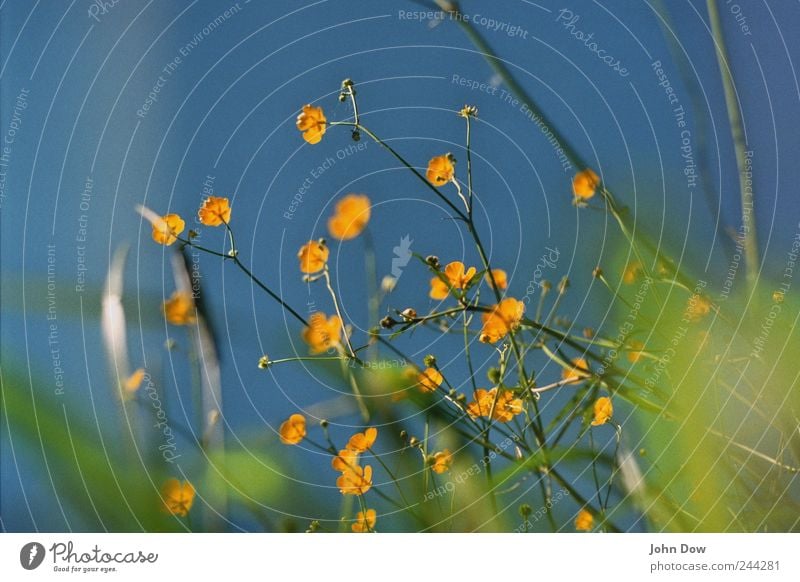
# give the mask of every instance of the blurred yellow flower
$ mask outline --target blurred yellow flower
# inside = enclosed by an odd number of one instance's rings
[[[153,219],[152,226],[152,237],[155,242],[167,246],[171,245],[176,241],[178,236],[182,233],[185,227],[185,221],[177,214],[167,214],[161,217]]]
[[[140,387],[143,380],[145,376],[145,370],[142,368],[140,368],[135,371],[125,380],[124,385],[125,390],[129,393],[136,392]]]
[[[505,290],[507,287],[507,274],[504,270],[500,269],[492,269],[492,275],[490,277],[488,273],[484,276],[487,282],[492,289],[494,286],[492,283],[492,277],[493,276],[494,280],[499,290]]]
[[[441,474],[449,470],[453,460],[453,454],[447,449],[442,450],[444,451],[436,452],[433,457],[431,468],[436,474]]]
[[[491,312],[485,313],[482,316],[483,327],[478,340],[485,343],[494,343],[504,337],[510,332],[514,331],[519,325],[524,313],[525,307],[524,303],[513,298],[506,298],[492,308]]]
[[[348,194],[336,204],[334,215],[328,220],[328,230],[332,237],[341,240],[348,240],[357,237],[365,228],[370,218],[371,212],[370,200],[366,195],[352,194]]]
[[[453,180],[454,176],[454,159],[450,153],[445,155],[434,157],[429,162],[426,175],[428,180],[435,186],[439,187]]]
[[[280,439],[283,444],[292,445],[300,443],[305,437],[307,433],[306,428],[306,420],[304,416],[300,414],[292,414],[287,420],[280,425],[279,432]]]
[[[315,312],[310,317],[309,322],[309,326],[302,331],[302,339],[309,345],[311,354],[317,354],[322,353],[335,346],[339,343],[341,336],[341,319],[336,315],[332,315],[329,319],[321,312]]]
[[[592,169],[588,168],[577,173],[574,177],[572,183],[573,191],[576,198],[585,199],[589,199],[595,195],[597,188],[600,184],[600,178]]]
[[[591,531],[593,525],[594,519],[591,513],[585,509],[581,509],[578,514],[576,518],[574,523],[576,530],[581,531]]]
[[[701,320],[711,312],[713,304],[707,297],[699,294],[693,294],[688,301],[686,311],[686,316],[689,321],[694,322]]]
[[[162,309],[168,323],[175,325],[188,325],[196,322],[196,313],[194,304],[190,293],[183,291],[175,291],[168,300],[163,303]]]
[[[356,466],[345,471],[343,471],[341,476],[337,479],[336,484],[340,491],[344,495],[363,495],[372,487],[372,467],[368,465],[364,467]]]
[[[586,378],[590,376],[589,367],[587,360],[583,358],[576,358],[572,360],[570,368],[566,368],[562,370],[562,380],[573,380],[582,378]]]
[[[322,108],[307,104],[303,106],[301,113],[297,116],[296,125],[297,129],[302,132],[304,140],[310,144],[316,144],[320,142],[327,128],[327,121]]]
[[[636,340],[632,340],[629,344],[629,350],[627,354],[627,359],[632,363],[637,363],[643,355],[644,345],[641,341]]]
[[[635,283],[639,277],[642,271],[642,264],[638,261],[630,261],[626,266],[623,272],[623,282],[629,285]]]
[[[433,392],[440,386],[443,380],[442,374],[434,368],[429,367],[422,371],[417,377],[417,382],[419,389],[423,392]]]
[[[594,420],[591,422],[592,426],[600,426],[604,424],[612,417],[613,411],[613,407],[611,399],[607,397],[599,397],[594,404]]]
[[[366,429],[363,433],[356,433],[350,438],[346,447],[349,450],[359,453],[363,453],[372,447],[377,437],[377,428],[371,427]]]
[[[351,531],[358,533],[364,533],[372,531],[376,523],[376,511],[373,509],[367,509],[366,512],[359,511],[356,516],[356,521],[351,526]]]
[[[445,266],[444,274],[449,284],[437,276],[431,280],[431,289],[429,295],[432,299],[440,300],[446,298],[449,294],[450,288],[458,289],[463,291],[469,284],[476,273],[476,267],[470,267],[467,270],[461,261],[454,261]]]
[[[228,199],[223,197],[209,196],[203,202],[198,212],[198,218],[203,225],[214,227],[229,223],[231,215],[231,208]]]
[[[312,240],[302,246],[297,255],[300,262],[300,271],[303,273],[312,274],[321,271],[326,265],[329,255],[329,248],[322,242]]]
[[[196,492],[192,484],[187,481],[182,482],[174,478],[169,478],[163,485],[161,489],[161,494],[163,502],[163,509],[169,513],[181,517],[186,516],[192,507]]]
[[[358,465],[359,452],[349,449],[344,449],[339,451],[338,455],[333,458],[331,465],[334,470],[341,472],[345,472],[352,469]]]
[[[501,422],[509,422],[515,416],[523,412],[523,404],[522,399],[516,397],[515,392],[508,390],[501,390],[499,395],[496,387],[488,391],[482,389],[478,389],[473,393],[474,400],[467,405],[467,412],[472,418],[483,417],[488,418],[492,412],[492,406],[494,405],[494,412],[492,418]],[[495,397],[497,401],[495,404]]]

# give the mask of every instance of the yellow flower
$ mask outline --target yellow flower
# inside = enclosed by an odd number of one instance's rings
[[[306,427],[306,420],[304,416],[300,414],[292,414],[287,420],[280,425],[279,430],[280,439],[283,444],[292,445],[300,443],[307,434]]]
[[[597,188],[600,184],[600,177],[591,169],[588,168],[577,173],[574,177],[572,183],[573,191],[576,198],[584,199],[588,199],[594,196]]]
[[[483,327],[479,339],[480,341],[486,343],[494,343],[504,337],[510,332],[514,331],[519,325],[524,313],[525,307],[524,303],[513,298],[506,298],[492,308],[491,312],[482,314]]]
[[[454,158],[450,153],[432,158],[429,162],[426,175],[428,180],[435,186],[439,187],[453,180],[454,176]]]
[[[351,525],[351,531],[358,533],[365,533],[373,530],[376,522],[376,511],[373,509],[367,509],[366,512],[359,511],[356,516],[356,522]]]
[[[629,343],[629,350],[627,354],[627,359],[632,363],[637,363],[643,355],[644,345],[641,341],[634,340]]]
[[[341,476],[337,479],[336,484],[340,491],[344,495],[363,495],[372,487],[372,467],[368,465],[364,467],[356,466],[343,472]]]
[[[689,321],[695,322],[700,320],[707,316],[712,311],[712,302],[706,297],[699,294],[693,294],[688,301],[687,306],[686,315]]]
[[[327,124],[327,120],[321,107],[312,106],[307,104],[303,106],[302,111],[297,117],[296,126],[299,131],[303,132],[303,139],[310,144],[316,144],[320,142],[326,130]]]
[[[574,380],[589,377],[589,365],[586,359],[582,358],[577,358],[572,360],[570,368],[566,368],[562,370],[562,380]]]
[[[145,376],[145,370],[142,368],[140,368],[135,371],[125,380],[124,385],[126,392],[131,393],[136,392],[139,388]]]
[[[344,449],[339,451],[338,455],[333,458],[331,465],[334,470],[344,473],[358,466],[359,453],[357,451],[349,449]]]
[[[488,418],[494,404],[494,411],[492,418],[501,422],[509,422],[515,416],[522,413],[523,409],[523,404],[522,399],[515,397],[515,392],[508,390],[501,390],[498,396],[498,388],[494,388],[489,391],[482,389],[477,389],[474,393],[474,400],[467,405],[467,412],[472,418],[483,417]],[[497,401],[495,404],[495,397]]]
[[[431,288],[429,295],[432,299],[441,300],[446,298],[449,294],[450,288],[458,289],[463,291],[469,284],[476,273],[476,267],[470,267],[467,270],[461,261],[454,261],[445,266],[444,273],[447,283],[437,276],[430,280]]]
[[[304,329],[302,333],[302,339],[309,345],[311,354],[317,354],[322,353],[333,347],[339,343],[341,335],[341,321],[339,317],[333,314],[329,319],[322,312],[316,312],[311,315],[309,322],[309,326]]]
[[[453,460],[453,454],[447,449],[442,450],[444,451],[436,452],[433,456],[433,460],[431,468],[436,474],[441,474],[449,470]]]
[[[370,218],[371,211],[370,200],[366,195],[348,194],[336,204],[334,215],[328,220],[328,230],[332,237],[341,240],[348,240],[356,237],[364,230]]]
[[[594,404],[594,418],[592,422],[592,426],[600,426],[604,424],[612,417],[613,411],[613,406],[610,398],[606,397],[599,397]]]
[[[329,255],[329,250],[326,245],[319,241],[310,241],[301,247],[297,255],[300,262],[300,269],[302,273],[312,274],[321,271],[326,265]]]
[[[358,453],[362,453],[369,449],[374,443],[377,437],[377,428],[371,427],[366,429],[363,433],[356,433],[350,438],[346,447],[347,449]]]
[[[182,517],[186,516],[192,507],[195,496],[195,488],[187,481],[182,482],[174,478],[169,478],[163,485],[161,489],[161,494],[163,502],[163,509],[171,514]]]
[[[443,380],[442,374],[434,368],[428,367],[417,376],[417,382],[419,389],[423,392],[434,392],[441,384]]]
[[[167,214],[161,217],[153,219],[152,226],[152,237],[155,242],[167,246],[171,245],[177,240],[177,236],[181,234],[185,227],[185,221],[177,214]]]
[[[167,321],[171,324],[176,325],[188,325],[196,322],[196,316],[195,307],[191,296],[188,292],[182,291],[175,291],[168,300],[163,303],[162,309]]]
[[[630,261],[626,266],[623,272],[623,282],[629,285],[634,283],[639,277],[642,271],[642,266],[640,262],[636,261]]]
[[[492,269],[492,275],[486,274],[485,278],[490,287],[494,289],[494,285],[492,283],[492,276],[493,276],[495,282],[499,290],[505,290],[507,287],[507,274],[504,270],[500,269]]]
[[[576,530],[581,531],[591,531],[593,524],[594,519],[591,513],[585,509],[581,509],[578,514],[574,522]]]
[[[231,210],[229,200],[223,197],[210,196],[205,199],[198,212],[198,217],[201,223],[205,225],[214,227],[229,223],[231,215]]]

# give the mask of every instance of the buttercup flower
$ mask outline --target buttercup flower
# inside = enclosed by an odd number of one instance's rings
[[[177,214],[167,214],[161,217],[153,219],[152,224],[152,237],[155,242],[167,246],[171,245],[176,241],[178,236],[182,233],[185,227],[185,221]]]
[[[453,460],[453,454],[447,449],[442,450],[444,451],[436,452],[433,456],[431,468],[436,474],[441,474],[449,470]]]
[[[364,467],[356,466],[343,472],[336,482],[337,486],[343,495],[363,495],[372,487],[372,467],[368,465]]]
[[[321,107],[312,106],[307,104],[303,106],[302,111],[297,117],[296,126],[303,134],[304,140],[310,144],[316,144],[320,142],[326,130],[327,124],[327,120]]]
[[[430,280],[431,288],[429,295],[431,298],[439,300],[444,299],[449,295],[449,291],[451,287],[462,291],[467,288],[476,272],[476,267],[470,267],[467,270],[461,261],[454,261],[445,266],[444,274],[449,284],[437,276]]]
[[[498,388],[494,388],[489,391],[482,389],[477,389],[474,393],[474,400],[467,405],[467,412],[472,418],[483,417],[489,418],[493,404],[495,408],[492,418],[501,422],[508,422],[523,411],[523,404],[522,399],[516,397],[515,392],[508,390],[501,390],[498,396]],[[495,398],[497,399],[496,405]]]
[[[499,290],[505,290],[507,287],[507,274],[504,270],[500,269],[492,269],[492,276],[486,273],[485,278],[490,287],[494,288],[492,281],[492,277],[493,277],[496,284]]]
[[[516,330],[524,314],[525,307],[524,303],[513,298],[506,298],[492,308],[491,312],[482,314],[483,327],[479,339],[483,343],[494,343],[504,337],[510,332]]]
[[[600,184],[600,177],[591,169],[588,168],[577,173],[574,177],[572,183],[573,191],[576,198],[583,199],[589,199],[595,195],[597,188]]]
[[[373,530],[376,522],[376,511],[373,509],[367,509],[366,512],[359,511],[356,516],[356,521],[351,526],[351,531],[358,533],[365,533]]]
[[[188,325],[196,322],[196,313],[194,304],[191,296],[188,292],[182,291],[175,291],[168,300],[163,303],[162,309],[168,323],[175,325]]]
[[[594,519],[591,513],[585,509],[581,509],[578,514],[574,522],[576,530],[581,531],[591,531],[593,524]]]
[[[331,465],[334,470],[344,473],[358,466],[359,453],[357,451],[349,449],[344,449],[339,451],[338,455],[333,458]]]
[[[309,345],[311,354],[317,354],[322,353],[333,347],[339,343],[341,336],[341,321],[339,317],[333,314],[329,319],[322,312],[314,312],[309,319],[309,326],[304,329],[302,333],[302,339]]]
[[[606,397],[599,397],[594,404],[594,418],[592,422],[592,426],[600,426],[604,424],[612,417],[613,411],[613,406],[610,398]]]
[[[371,211],[370,200],[366,195],[352,194],[348,194],[336,204],[334,215],[328,220],[328,229],[331,236],[339,240],[348,240],[356,237],[364,230],[370,218]]]
[[[429,162],[426,175],[427,179],[435,186],[439,187],[453,180],[455,171],[454,164],[455,160],[451,154],[433,157]]]
[[[346,447],[349,450],[361,453],[369,449],[374,443],[377,437],[377,428],[371,427],[366,429],[363,433],[356,433],[350,438]]]
[[[590,375],[589,369],[589,365],[586,359],[582,358],[578,358],[571,360],[572,367],[563,369],[562,372],[562,380],[571,380],[585,378]]]
[[[282,423],[279,429],[279,433],[280,439],[283,444],[294,445],[300,443],[307,434],[306,427],[306,420],[304,416],[300,414],[292,414],[289,419]]]
[[[198,212],[198,217],[201,223],[205,225],[214,227],[229,223],[231,215],[231,208],[228,199],[223,197],[210,196],[205,199]]]
[[[417,377],[417,382],[419,389],[423,392],[434,392],[441,384],[443,380],[442,374],[434,368],[430,367],[422,371]]]
[[[182,482],[174,478],[169,478],[163,485],[161,489],[161,494],[163,501],[163,509],[169,513],[181,517],[186,516],[192,507],[195,496],[195,490],[191,483],[187,481]]]
[[[297,255],[300,263],[300,269],[302,273],[312,274],[321,271],[326,265],[329,255],[329,249],[325,244],[319,241],[310,241],[301,247]]]

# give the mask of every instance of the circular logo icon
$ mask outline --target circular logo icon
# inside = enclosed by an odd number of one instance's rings
[[[44,559],[46,554],[44,546],[37,542],[29,542],[23,546],[20,552],[20,562],[23,568],[27,570],[33,570],[40,566]]]

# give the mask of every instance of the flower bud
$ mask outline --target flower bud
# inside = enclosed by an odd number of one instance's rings
[[[424,365],[427,367],[435,367],[437,362],[436,357],[432,354],[427,354],[423,359]]]

